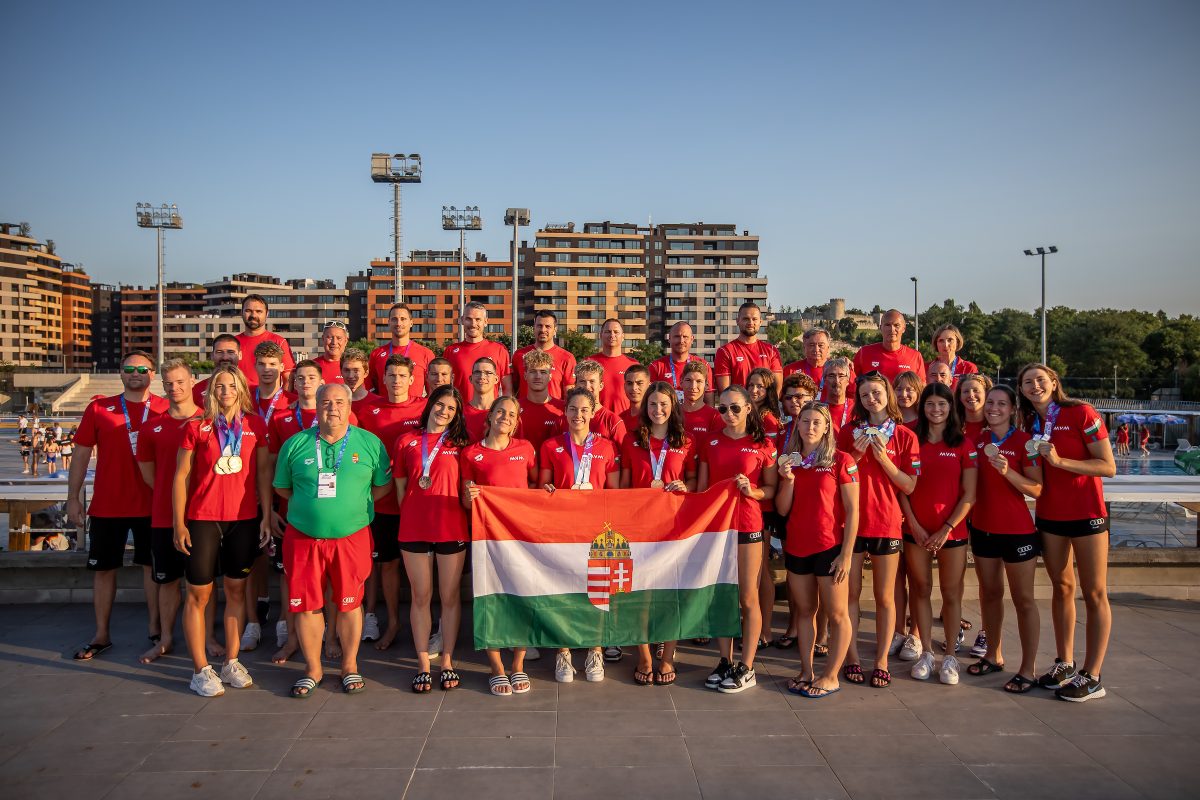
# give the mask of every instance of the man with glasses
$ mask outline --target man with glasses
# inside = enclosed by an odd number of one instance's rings
[[[817,399],[823,402],[828,402],[828,395],[825,384],[824,369],[829,358],[831,341],[829,333],[824,328],[814,327],[805,332],[803,336],[803,346],[804,358],[786,365],[783,372],[785,381],[791,374],[802,373],[812,379],[818,386]]]
[[[376,348],[370,353],[367,387],[382,397],[387,395],[384,378],[388,360],[395,354],[409,359],[412,363],[411,385],[415,395],[422,395],[425,382],[425,373],[435,354],[428,348],[411,338],[413,319],[411,309],[405,303],[395,303],[389,308],[388,317],[391,341]]]
[[[238,366],[246,377],[249,387],[252,391],[257,384],[257,376],[255,370],[255,350],[258,344],[268,341],[274,341],[283,351],[283,384],[288,386],[290,376],[295,364],[294,358],[288,342],[281,336],[266,329],[266,324],[269,308],[266,298],[257,294],[248,294],[242,302],[241,313],[243,324],[243,331],[236,336],[241,356]]]
[[[151,488],[143,481],[135,456],[139,432],[150,417],[168,411],[169,403],[164,398],[151,395],[150,386],[155,377],[152,356],[142,351],[132,351],[123,358],[120,376],[124,391],[118,396],[98,398],[89,404],[74,436],[75,453],[68,478],[67,514],[71,522],[82,529],[86,518],[81,494],[93,449],[99,448],[90,505],[86,513],[90,519],[88,569],[93,571],[96,630],[89,643],[74,654],[75,660],[90,660],[111,648],[110,621],[116,590],[116,572],[123,564],[125,546],[131,532],[134,540],[134,563],[143,566],[143,584],[149,612],[149,638],[156,643],[161,635],[157,584],[153,581],[151,550]]]
[[[702,357],[691,355],[690,349],[695,340],[692,327],[687,321],[674,323],[668,335],[669,349],[668,353],[652,362],[648,367],[651,381],[664,381],[671,384],[682,404],[684,399],[683,372],[688,363],[696,362],[704,365],[706,372],[704,399],[706,404],[711,405],[714,398],[712,369]]]
[[[214,370],[224,365],[237,366],[242,369],[241,346],[240,340],[236,336],[229,334],[220,334],[212,340],[211,349],[211,359],[213,363]],[[206,378],[195,383],[192,388],[192,398],[196,406],[203,408],[210,379]],[[258,376],[252,359],[249,373],[245,373],[248,384],[252,391],[257,384]],[[253,375],[253,383],[250,382]]]
[[[843,357],[835,357],[825,362],[823,374],[826,398],[831,417],[833,430],[835,437],[844,424],[852,423],[855,402],[849,388],[852,383],[851,377],[852,371],[849,360]]]
[[[524,356],[535,350],[548,354],[551,358],[551,374],[548,386],[549,396],[556,399],[561,399],[572,385],[576,361],[572,353],[556,345],[557,317],[551,310],[541,309],[535,313],[533,321],[534,343],[516,351],[513,360],[512,382],[514,394],[519,399],[522,394],[522,374],[525,363]]]
[[[465,402],[469,402],[473,394],[470,378],[473,366],[478,359],[485,357],[490,358],[495,362],[500,378],[503,396],[513,394],[509,352],[501,343],[488,340],[484,337],[487,325],[487,309],[482,303],[470,302],[465,307],[459,321],[463,328],[465,338],[446,347],[442,355],[451,365],[454,385],[460,392]]]
[[[341,359],[349,341],[348,330],[344,322],[337,320],[332,320],[325,324],[320,342],[324,352],[312,360],[320,367],[324,384],[345,383],[341,370]]]
[[[775,376],[777,389],[781,386],[783,375],[782,365],[778,350],[771,344],[758,338],[762,322],[760,309],[754,302],[745,302],[739,308],[737,320],[740,336],[718,349],[715,357],[713,374],[716,382],[716,390],[718,394],[731,385],[746,386],[750,374],[755,368],[764,367],[770,369]]]
[[[895,309],[891,309],[884,314],[880,324],[881,341],[863,346],[855,355],[853,361],[854,372],[861,376],[872,371],[879,371],[890,383],[894,383],[896,376],[905,371],[911,371],[917,374],[924,383],[926,375],[924,359],[918,351],[901,343],[902,336],[906,328],[906,319],[903,313]]]

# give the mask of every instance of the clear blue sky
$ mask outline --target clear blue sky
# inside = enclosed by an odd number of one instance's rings
[[[5,80],[0,220],[26,222],[99,280],[152,283],[154,236],[134,226],[134,202],[177,202],[187,228],[168,236],[168,279],[209,279],[243,270],[338,279],[391,252],[390,191],[368,180],[371,151],[421,152],[426,182],[405,192],[405,248],[454,248],[458,237],[439,228],[441,205],[480,205],[487,230],[469,238],[467,248],[506,258],[505,206],[529,206],[535,223],[594,220],[731,222],[759,234],[772,303],[804,306],[840,295],[852,306],[912,306],[910,274],[921,278],[922,306],[945,298],[1032,309],[1038,305],[1037,265],[1021,249],[1056,243],[1048,284],[1051,305],[1134,307],[1200,314],[1200,4],[1193,2],[1083,2],[949,3],[279,3],[19,3],[5,10]]]

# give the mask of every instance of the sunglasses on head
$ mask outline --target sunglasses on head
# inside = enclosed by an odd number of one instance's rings
[[[336,320],[325,322],[324,329],[335,328],[345,331],[349,331],[347,325],[343,322]]]
[[[864,373],[859,377],[863,378],[882,378],[886,380],[885,376],[878,370],[874,370]]]
[[[122,371],[126,374],[146,374],[151,371],[151,367],[143,366],[126,365],[122,367]]]
[[[728,405],[723,404],[715,406],[719,414],[724,415],[729,412],[736,414],[741,414],[744,408],[741,404],[730,404]]]

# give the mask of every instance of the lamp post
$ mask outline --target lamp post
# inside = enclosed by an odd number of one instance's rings
[[[373,153],[371,157],[371,176],[374,183],[391,183],[393,187],[393,228],[395,279],[393,302],[398,303],[403,301],[401,256],[402,248],[401,204],[401,183],[420,183],[422,179],[422,166],[421,157],[418,153],[406,154],[399,153],[392,155],[385,153]]]
[[[1025,256],[1040,256],[1041,260],[1041,364],[1047,364],[1047,320],[1046,297],[1046,282],[1045,259],[1047,254],[1054,254],[1058,252],[1057,246],[1050,246],[1024,250]]]
[[[137,203],[135,212],[138,226],[144,228],[154,228],[157,232],[157,304],[156,355],[158,364],[165,360],[164,343],[164,262],[165,258],[164,229],[181,229],[184,224],[175,204],[163,204],[159,207],[154,207],[147,203]]]
[[[512,259],[512,331],[511,350],[514,357],[518,347],[519,320],[518,309],[518,292],[519,288],[518,271],[518,234],[520,226],[528,226],[530,222],[530,210],[526,208],[508,208],[505,213],[504,224],[513,226]]]
[[[482,222],[478,206],[468,206],[460,210],[453,206],[442,206],[442,226],[444,230],[457,230],[460,234],[459,313],[460,341],[465,337],[461,319],[465,306],[465,234],[467,230],[477,231],[482,230]]]
[[[910,277],[911,282],[912,280],[914,291],[914,349],[919,350],[919,314],[918,291],[918,278],[914,276]]]

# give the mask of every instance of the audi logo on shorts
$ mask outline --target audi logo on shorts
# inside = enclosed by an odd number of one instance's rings
[[[1104,522],[1104,518],[1097,518],[1089,520],[1090,527],[1094,528],[1099,528],[1103,526]]]
[[[1032,545],[1024,545],[1018,547],[1016,551],[1018,555],[1023,555],[1029,553],[1032,549]]]
[[[888,547],[898,547],[900,544],[900,540],[895,539],[888,540]]]

